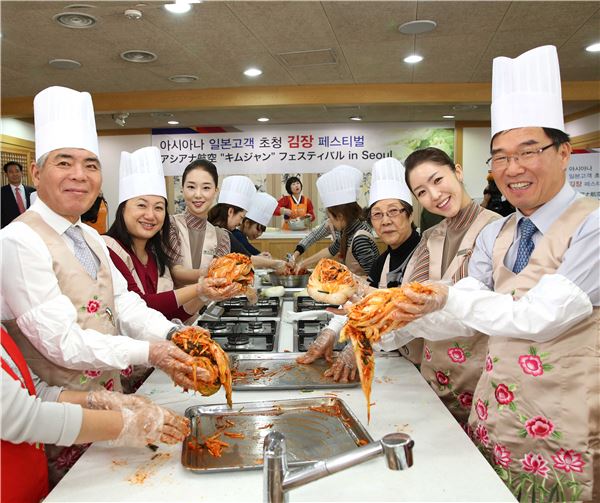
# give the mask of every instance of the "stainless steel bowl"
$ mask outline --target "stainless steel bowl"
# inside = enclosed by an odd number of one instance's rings
[[[269,275],[270,280],[273,286],[283,286],[289,288],[306,288],[310,274],[310,273],[305,274],[301,275],[280,275],[272,271]]]

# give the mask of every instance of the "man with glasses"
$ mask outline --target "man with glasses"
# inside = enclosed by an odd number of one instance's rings
[[[600,278],[600,213],[598,201],[576,193],[565,180],[572,148],[564,128],[557,49],[547,45],[530,51],[515,59],[501,58],[494,59],[493,80],[491,157],[489,163],[496,184],[517,212],[491,224],[481,232],[469,265],[469,277],[449,288],[436,284],[438,294],[428,298],[413,296],[414,305],[398,304],[398,318],[410,321],[427,313],[431,314],[407,326],[426,330],[428,338],[446,339],[446,322],[459,319],[465,328],[490,335],[485,368],[474,393],[469,423],[473,438],[518,499],[532,500],[600,500],[600,339],[599,335]]]

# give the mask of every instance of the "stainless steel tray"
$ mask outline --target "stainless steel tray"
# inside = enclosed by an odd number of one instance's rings
[[[323,374],[330,365],[322,358],[309,365],[298,364],[295,358],[306,353],[290,353],[259,353],[231,354],[230,359],[230,367],[234,376],[233,385],[233,390],[240,391],[244,390],[303,389],[325,389],[355,387],[359,385],[359,381],[347,383],[335,383],[332,378],[324,377]],[[256,368],[266,369],[258,374],[253,372]],[[246,377],[236,377],[236,373],[246,373]]]
[[[195,406],[188,408],[185,414],[191,419],[192,434],[184,441],[181,461],[184,467],[199,473],[260,469],[263,464],[263,445],[265,436],[272,431],[280,431],[286,438],[288,460],[290,465],[308,464],[352,449],[372,441],[371,436],[341,399],[333,397],[312,397],[314,398],[237,403],[233,411],[225,404],[217,405]],[[230,438],[221,433],[220,439],[230,444],[222,450],[220,457],[214,457],[204,448],[194,447],[194,438],[200,443],[219,431],[245,434],[243,439]]]

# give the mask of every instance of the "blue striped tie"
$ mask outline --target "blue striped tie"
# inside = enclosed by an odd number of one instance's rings
[[[532,238],[533,234],[537,231],[537,228],[533,222],[528,218],[522,218],[519,224],[520,234],[520,238],[516,261],[513,267],[513,272],[517,274],[521,272],[527,265],[531,254],[534,248],[534,244]]]

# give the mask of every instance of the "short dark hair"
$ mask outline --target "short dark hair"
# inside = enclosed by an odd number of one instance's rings
[[[302,190],[303,186],[301,181],[298,177],[294,176],[292,176],[287,179],[285,186],[286,190],[289,195],[292,195],[291,185],[296,182],[300,183]]]
[[[425,162],[431,162],[443,166],[447,166],[454,172],[456,169],[454,162],[447,153],[440,149],[433,147],[429,147],[420,149],[413,152],[408,156],[404,162],[405,170],[405,180],[408,187],[412,190],[412,188],[409,182],[409,176],[412,171],[421,164]]]
[[[159,277],[165,273],[166,267],[170,267],[172,264],[170,257],[173,253],[169,243],[170,223],[170,218],[168,212],[167,202],[165,199],[165,219],[161,230],[154,235],[149,241],[151,251],[155,256],[159,271]],[[131,250],[133,243],[124,219],[124,211],[127,201],[123,201],[117,208],[114,222],[105,234],[120,242],[126,248]]]
[[[266,226],[246,217],[245,216],[242,222],[242,229],[245,224],[252,225],[256,225],[258,231],[259,230],[263,234],[266,230]]]
[[[226,229],[228,229],[227,222],[228,224],[228,212],[230,208],[234,210],[234,213],[238,213],[246,210],[237,206],[224,203],[218,203],[209,210],[207,218],[212,225]]]
[[[4,164],[3,169],[4,173],[7,173],[8,168],[13,165],[17,166],[22,173],[23,171],[23,167],[20,162],[14,161],[8,161],[8,162]]]
[[[570,142],[570,135],[558,129],[542,127],[544,132],[552,142],[557,150],[561,144]],[[492,147],[494,139],[500,134],[506,131],[510,131],[511,130],[506,130],[497,133],[493,136],[490,142],[490,154],[492,151]]]
[[[212,178],[216,186],[218,186],[218,174],[216,166],[211,162],[205,159],[198,159],[191,162],[184,170],[182,177],[182,185],[184,184],[187,177],[190,172],[196,169],[202,170],[208,173]]]

